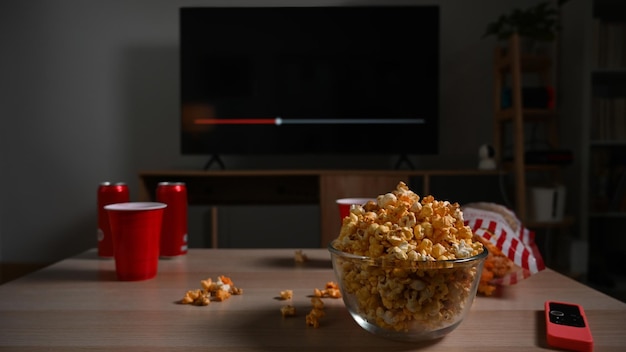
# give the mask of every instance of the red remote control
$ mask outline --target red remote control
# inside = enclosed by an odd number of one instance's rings
[[[587,319],[584,310],[580,305],[571,303],[550,301],[545,301],[545,312],[547,332],[547,343],[552,347],[575,351],[593,351],[593,340]]]

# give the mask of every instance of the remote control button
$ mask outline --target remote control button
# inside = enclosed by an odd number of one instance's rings
[[[551,313],[550,314],[557,317],[563,317],[565,314],[561,311],[553,310],[549,312]]]

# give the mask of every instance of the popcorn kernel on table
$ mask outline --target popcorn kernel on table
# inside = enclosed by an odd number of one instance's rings
[[[222,282],[223,284],[232,286],[234,285],[232,280],[230,278],[223,275],[222,275],[218,277],[218,280]]]
[[[313,297],[311,299],[312,308],[305,318],[307,326],[312,326],[315,328],[319,327],[319,319],[325,315],[324,308],[325,306],[323,302],[322,298],[341,298],[341,293],[340,293],[338,284],[332,281],[330,281],[325,284],[325,288],[322,290],[315,288]]]
[[[313,308],[314,309],[322,310],[324,308],[324,304],[320,297],[313,297],[312,296],[311,301]]]
[[[183,298],[178,302],[182,304],[189,304],[199,306],[205,306],[210,304],[211,300],[219,301],[223,301],[227,299],[232,295],[239,295],[243,294],[243,290],[234,286],[233,281],[228,277],[222,275],[218,277],[217,281],[214,281],[210,278],[200,281],[201,288],[199,289],[187,291]]]
[[[204,306],[209,305],[210,301],[208,293],[199,289],[197,290],[192,290],[188,291],[185,295],[180,301],[181,304],[189,304],[199,306]]]
[[[223,290],[216,290],[213,296],[217,301],[223,301],[229,298],[230,298],[231,294],[230,292]]]
[[[313,296],[315,297],[330,298],[341,298],[341,292],[339,288],[338,284],[332,281],[330,281],[325,284],[325,288],[320,290],[320,289],[315,288],[314,291]]]
[[[294,254],[294,261],[297,263],[303,263],[309,260],[306,254],[304,254],[302,250],[296,250]]]
[[[323,317],[326,313],[322,310],[324,309],[313,308],[306,317],[305,320],[307,325],[316,328],[318,328],[320,324],[319,319]]]
[[[294,306],[290,305],[282,306],[280,310],[283,317],[292,317],[296,315],[296,309]]]
[[[293,290],[284,290],[280,292],[279,297],[282,300],[287,300],[292,299],[293,295]]]

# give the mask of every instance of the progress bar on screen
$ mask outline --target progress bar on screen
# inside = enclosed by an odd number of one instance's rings
[[[276,125],[276,126],[292,124],[306,124],[311,125],[318,124],[403,124],[423,124],[426,122],[422,119],[292,119],[286,119],[278,117],[276,118],[239,119],[196,119],[194,124],[203,125]]]

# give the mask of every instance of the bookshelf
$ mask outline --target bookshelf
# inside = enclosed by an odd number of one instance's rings
[[[559,149],[558,124],[559,113],[548,97],[545,105],[533,106],[533,102],[524,100],[525,91],[533,84],[544,90],[543,94],[549,96],[549,90],[552,86],[554,71],[553,59],[549,53],[538,53],[522,51],[521,39],[517,34],[513,34],[506,45],[495,48],[494,68],[494,147],[499,164],[513,176],[513,197],[515,201],[515,213],[531,229],[557,228],[570,226],[573,221],[571,217],[565,217],[561,220],[545,222],[534,220],[532,215],[533,205],[527,201],[530,186],[534,184],[553,184],[559,182],[562,165],[551,163],[534,163],[527,158],[527,154],[533,151],[534,146],[528,133],[529,130],[540,126],[543,131],[543,145],[539,151]],[[507,144],[511,146],[511,152],[507,154]],[[504,93],[510,91],[510,100]],[[510,101],[507,105],[504,101]]]
[[[626,241],[622,233],[626,223],[626,2],[619,0],[585,0],[568,3],[563,10],[563,61],[567,63],[568,69],[562,73],[564,91],[562,98],[567,109],[566,113],[578,132],[569,143],[577,147],[577,177],[580,197],[576,201],[579,206],[580,239],[588,244],[588,266],[587,279],[592,285],[608,294],[615,295],[613,289],[626,281],[626,270],[613,259],[626,256]],[[623,277],[616,281],[615,275]]]
[[[592,236],[593,229],[612,223],[616,226],[615,231],[626,225],[626,5],[623,1],[609,0],[595,0],[590,3],[592,13],[590,42],[591,54],[588,73],[589,77],[588,95],[591,102],[585,120],[589,128],[586,143],[588,153],[587,176],[587,184],[590,196],[587,209],[588,229],[587,237]],[[613,228],[606,231],[612,232]]]

